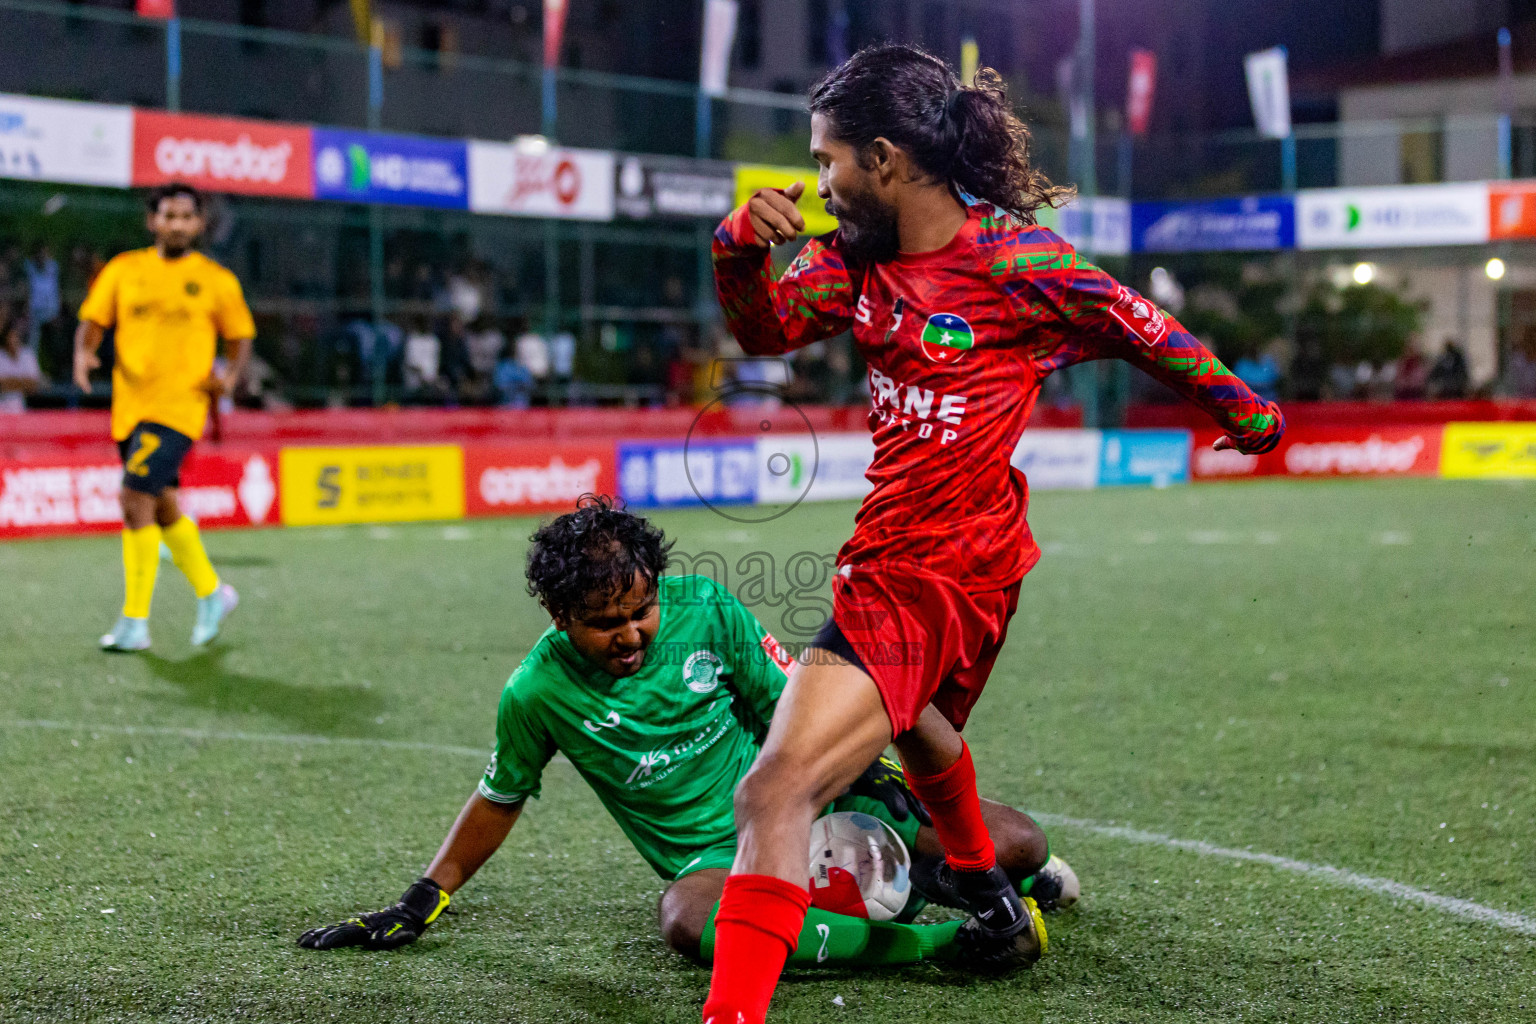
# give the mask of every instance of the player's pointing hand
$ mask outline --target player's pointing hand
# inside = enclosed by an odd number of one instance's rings
[[[748,202],[748,211],[757,244],[765,247],[786,242],[798,236],[806,227],[804,219],[796,207],[796,203],[805,190],[805,183],[796,181],[783,190],[770,188],[759,189]]]

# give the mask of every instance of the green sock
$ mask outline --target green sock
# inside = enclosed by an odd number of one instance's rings
[[[812,908],[808,912],[795,950],[788,958],[788,965],[813,966],[828,964],[896,965],[947,958],[956,933],[963,922],[956,921],[927,925],[915,925],[873,921]],[[715,938],[714,915],[712,913],[701,938],[701,958],[711,962]]]

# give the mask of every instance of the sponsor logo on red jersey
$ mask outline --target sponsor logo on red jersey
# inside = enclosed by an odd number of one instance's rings
[[[179,181],[212,191],[305,198],[313,198],[311,135],[309,128],[260,121],[208,117],[139,110],[135,111],[132,183],[137,187]]]
[[[1117,284],[1118,291],[1115,300],[1109,307],[1109,312],[1145,345],[1152,346],[1162,341],[1168,333],[1167,319],[1154,303]]]
[[[949,364],[957,361],[968,351],[974,347],[975,339],[971,325],[962,317],[953,313],[936,313],[929,317],[920,336],[921,347],[925,356],[935,363]]]

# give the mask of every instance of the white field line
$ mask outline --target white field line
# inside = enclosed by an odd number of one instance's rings
[[[1330,865],[1314,863],[1252,850],[1218,846],[1204,841],[1181,839],[1169,835],[1049,813],[1028,812],[1040,824],[1076,829],[1128,842],[1174,849],[1229,860],[1257,863],[1339,885],[1418,904],[1457,917],[1536,938],[1536,918],[1488,907],[1472,901],[1450,897],[1382,878],[1362,874]],[[485,759],[485,749],[422,742],[297,734],[254,733],[151,726],[98,725],[35,720],[0,720],[0,728],[54,730],[130,736],[167,736],[203,741],[263,742],[303,746],[341,746],[409,750]],[[557,755],[555,762],[570,763]]]
[[[1160,846],[1223,859],[1260,863],[1278,869],[1306,875],[1341,886],[1362,890],[1421,905],[1458,917],[1491,925],[1536,938],[1536,918],[1488,907],[1469,900],[1445,896],[1387,879],[1370,876],[1325,864],[1319,864],[1252,850],[1223,847],[1198,840],[1186,840],[1158,833],[1053,814],[1030,813],[1041,824],[1078,829],[1129,842]]]

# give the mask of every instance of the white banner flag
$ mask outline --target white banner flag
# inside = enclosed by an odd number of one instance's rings
[[[725,95],[727,87],[729,60],[737,27],[738,7],[737,0],[706,0],[701,48],[700,88],[706,95],[717,97]]]
[[[1291,115],[1288,85],[1287,52],[1283,46],[1248,54],[1244,60],[1248,89],[1256,127],[1262,136],[1274,138],[1287,138],[1291,133]]]

